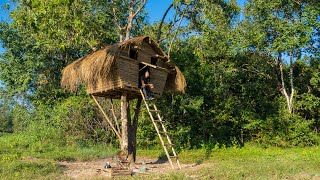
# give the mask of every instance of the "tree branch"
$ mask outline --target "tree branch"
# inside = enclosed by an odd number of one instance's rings
[[[290,53],[290,80],[291,92],[290,99],[291,113],[293,113],[293,102],[294,90],[293,75],[293,54],[291,50]]]
[[[278,60],[280,72],[281,86],[281,90],[280,88],[281,93],[285,96],[287,102],[288,110],[288,111],[291,115],[291,105],[290,100],[285,87],[283,72],[283,68],[282,64],[281,53],[279,53]]]
[[[89,46],[91,49],[91,50],[95,52],[97,49],[93,46],[91,45],[89,41],[82,36],[82,37]]]
[[[178,34],[181,24],[182,21],[186,13],[186,11],[189,6],[190,5],[186,5],[186,7],[185,7],[182,15],[181,15],[177,29],[173,37],[169,46],[168,54],[168,58],[170,62],[170,54],[174,40],[175,39],[177,34]]]
[[[136,12],[134,12],[134,9],[137,4],[137,2],[135,3],[134,4],[132,0],[130,0],[130,8],[129,6],[130,11],[127,22],[126,27],[126,35],[125,40],[126,40],[130,39],[130,35],[132,28],[132,24],[133,20],[140,11],[142,10],[146,3],[146,0],[143,0],[142,6],[141,4],[140,6]]]
[[[133,17],[134,19],[136,15],[143,9],[146,4],[146,0],[143,0],[143,3],[135,13],[134,13]],[[135,3],[135,5],[136,5],[136,4]]]
[[[161,32],[162,26],[164,22],[165,18],[167,15],[169,11],[173,6],[173,2],[167,9],[164,14],[161,21],[158,29],[158,30],[157,40],[158,44],[161,36]]]
[[[172,30],[173,26],[174,28],[174,24],[175,24],[180,20],[175,20],[175,21],[170,23],[169,26],[168,31],[167,31],[165,36],[162,38],[156,41],[159,43],[168,38],[169,35]]]
[[[118,28],[119,30],[122,29],[119,23],[118,24],[118,20],[115,6],[114,5],[114,0],[111,0],[111,2],[113,13],[113,19],[115,24]]]
[[[121,27],[118,21],[116,9],[114,5],[114,0],[111,0],[111,4],[113,12],[113,19],[115,24],[118,28],[119,32],[119,38],[121,43],[123,40],[123,34],[122,34],[124,30],[126,27]]]

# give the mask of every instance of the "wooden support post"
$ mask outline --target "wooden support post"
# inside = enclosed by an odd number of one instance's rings
[[[134,114],[133,119],[131,119],[130,108],[129,102],[127,98],[127,94],[123,93],[121,97],[121,111],[122,131],[122,139],[121,150],[127,153],[129,163],[130,162],[135,162],[136,158],[136,137],[138,121],[138,115],[140,110],[142,99],[138,98],[135,111]]]
[[[130,150],[132,153],[132,158],[135,163],[136,159],[136,142],[137,144],[136,138],[138,122],[138,119],[141,106],[142,100],[141,96],[140,98],[139,96],[137,102],[136,107],[134,113],[133,122],[131,123],[130,132],[131,136],[130,143],[130,147],[129,145]]]
[[[128,118],[127,114],[128,115],[127,111],[128,105],[127,93],[124,92],[121,97],[121,115],[122,129],[122,133],[121,150],[127,152],[128,152]]]
[[[122,142],[122,138],[121,136],[114,126],[112,122],[107,115],[101,106],[98,102],[94,95],[91,95],[93,98],[95,102],[104,116],[107,121],[112,129],[119,139],[120,142]]]

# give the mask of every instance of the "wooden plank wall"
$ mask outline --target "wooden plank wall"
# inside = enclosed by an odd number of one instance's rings
[[[139,62],[138,61],[133,59],[129,59],[118,57],[116,59],[118,71],[120,78],[122,82],[123,86],[136,87],[138,87],[139,66]]]
[[[149,63],[151,64],[151,57],[156,55],[157,54],[152,48],[149,44],[145,43],[144,42],[141,46],[141,49],[138,54],[138,61]],[[163,68],[166,68],[166,66],[162,59],[161,61],[160,59],[159,59],[156,65]]]
[[[148,43],[143,43],[140,48],[138,52],[138,59],[136,60],[128,58],[116,57],[116,62],[107,78],[98,79],[96,83],[87,87],[87,94],[98,94],[102,95],[104,94],[108,95],[109,91],[113,93],[116,89],[117,93],[119,89],[134,88],[134,89],[138,88],[139,74],[139,62],[145,62],[151,64],[151,57],[157,54]],[[162,94],[167,80],[168,72],[162,69],[150,68],[151,72],[151,82],[156,86],[152,91],[158,94]],[[128,57],[128,49],[123,49],[118,54],[123,56]],[[165,66],[161,59],[159,60],[157,66],[161,67]],[[121,93],[121,91],[118,92]]]
[[[160,69],[157,69],[151,68],[150,76],[150,80],[154,85],[154,89],[152,89],[152,92],[159,93],[157,94],[162,94],[163,91],[166,83],[168,73],[164,70]]]
[[[151,57],[157,54],[156,53],[152,48],[151,48],[149,44],[145,43],[143,43],[140,48],[139,52],[138,53],[138,61],[143,62],[145,62],[151,64]]]

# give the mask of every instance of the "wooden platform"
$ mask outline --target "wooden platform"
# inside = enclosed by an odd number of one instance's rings
[[[98,97],[109,97],[113,99],[119,99],[121,98],[121,94],[126,93],[129,100],[131,99],[135,99],[142,96],[141,95],[140,90],[141,89],[128,86],[125,86],[121,88],[112,88],[108,90],[104,91],[97,92],[90,94]],[[162,94],[158,93],[152,92],[152,95],[156,97],[156,96],[160,96]]]
[[[131,170],[126,168],[113,167],[109,169],[97,169],[97,172],[98,174],[110,177],[123,176],[131,176]]]

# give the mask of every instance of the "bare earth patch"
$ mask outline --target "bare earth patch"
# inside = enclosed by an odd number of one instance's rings
[[[110,178],[110,174],[104,171],[104,167],[106,163],[106,162],[110,162],[112,167],[117,167],[115,162],[114,164],[112,158],[104,158],[106,159],[101,159],[97,160],[80,162],[69,162],[65,161],[59,162],[60,165],[65,168],[64,175],[70,178],[75,179],[83,179],[104,178]],[[173,171],[170,166],[169,162],[158,161],[157,159],[143,158],[138,158],[137,162],[135,165],[131,165],[131,169],[139,169],[142,167],[142,163],[143,161],[147,164],[145,165],[148,170],[143,174],[159,174],[168,173]],[[181,164],[182,169],[192,169],[204,167],[209,165],[213,165],[213,163],[205,163],[200,165],[194,164]]]

